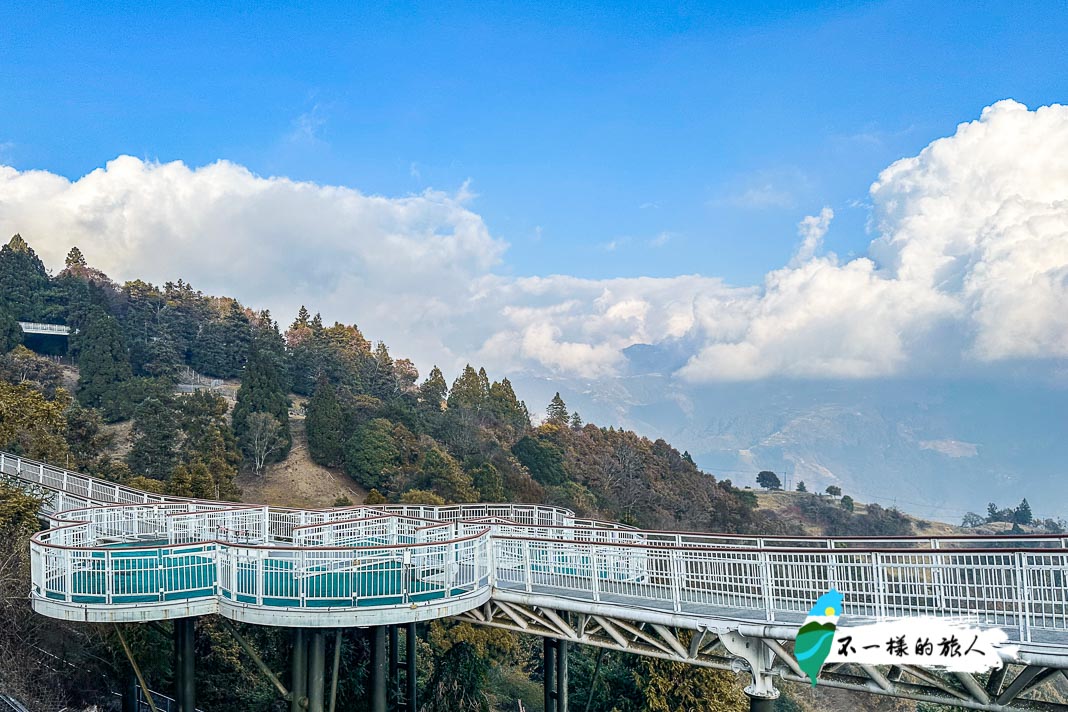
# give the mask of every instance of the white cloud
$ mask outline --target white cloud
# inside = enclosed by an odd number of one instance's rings
[[[670,233],[665,231],[659,233],[648,242],[651,247],[657,248],[665,246],[674,236]]]
[[[822,246],[823,239],[829,229],[830,223],[834,216],[833,210],[829,207],[824,207],[818,216],[806,216],[800,223],[798,227],[798,233],[802,241],[790,265],[797,266],[812,259]]]
[[[750,187],[727,198],[727,202],[737,207],[757,209],[770,208],[792,208],[796,203],[796,199],[792,192],[769,183]]]
[[[944,440],[924,440],[919,442],[920,448],[924,450],[933,450],[954,459],[974,457],[978,455],[978,444],[948,439]]]
[[[269,306],[284,323],[302,302],[328,319],[359,323],[369,337],[386,339],[396,353],[452,369],[470,360],[499,373],[530,371],[595,378],[620,372],[626,361],[622,351],[634,343],[684,343],[692,355],[678,376],[695,381],[756,379],[766,377],[870,377],[906,373],[935,358],[948,358],[941,368],[1014,359],[1056,359],[1068,356],[1068,154],[1068,109],[1057,106],[1031,111],[1013,102],[1000,102],[912,158],[903,159],[884,170],[870,190],[876,238],[867,255],[847,260],[820,251],[833,212],[828,208],[800,222],[800,247],[787,266],[769,272],[761,286],[733,287],[706,275],[594,280],[558,275],[518,278],[498,274],[506,248],[469,206],[474,196],[467,182],[454,195],[435,190],[398,198],[365,195],[352,189],[257,176],[226,161],[194,169],[181,163],[157,164],[123,156],[74,182],[46,172],[0,167],[0,231],[21,232],[52,266],[58,266],[72,243],[80,246],[91,262],[119,280],[142,277],[158,282],[184,277],[209,293],[232,294],[253,306]]]
[[[323,107],[319,104],[315,104],[312,108],[293,119],[291,131],[287,134],[286,139],[291,143],[320,143],[320,131],[326,125],[327,121]]]

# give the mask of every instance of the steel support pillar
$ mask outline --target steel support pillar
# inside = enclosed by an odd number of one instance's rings
[[[306,654],[307,648],[305,632],[303,628],[296,628],[293,633],[293,643],[291,657],[292,672],[290,688],[291,696],[290,712],[304,712],[307,695],[307,665]]]
[[[373,626],[369,631],[371,641],[371,665],[370,684],[371,712],[387,712],[387,671],[386,648],[386,631],[385,626]]]
[[[308,712],[324,712],[325,684],[325,635],[323,629],[315,629],[307,634],[310,639],[309,643],[308,668]]]
[[[389,686],[388,697],[391,709],[396,710],[400,709],[401,697],[399,655],[399,634],[398,625],[389,625],[388,630],[389,666]]]
[[[417,658],[417,649],[416,626],[415,622],[409,622],[406,628],[406,685],[407,689],[406,700],[406,712],[414,712],[418,709],[417,702],[417,672],[416,668]]]
[[[766,697],[749,696],[750,705],[749,708],[750,712],[774,712],[776,702],[776,698]]]
[[[174,620],[175,668],[175,696],[179,712],[195,712],[195,659],[194,644],[195,618],[179,618]]]
[[[544,703],[545,712],[558,712],[557,707],[556,686],[555,682],[557,669],[556,656],[558,640],[547,637],[543,639],[543,669]]]
[[[128,671],[126,682],[123,689],[122,700],[122,712],[139,712],[138,691],[138,683],[136,674],[131,667]]]
[[[557,640],[556,666],[557,670],[556,679],[557,690],[556,691],[556,712],[569,712],[568,693],[568,678],[569,680],[567,655],[568,649],[568,642],[565,640]]]

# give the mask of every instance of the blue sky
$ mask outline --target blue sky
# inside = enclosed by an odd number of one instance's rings
[[[786,263],[797,242],[796,222],[828,205],[837,213],[824,245],[842,256],[867,250],[868,188],[881,169],[946,134],[996,100],[1012,97],[1032,107],[1063,99],[1068,11],[1063,3],[626,3],[577,9],[574,3],[479,3],[464,4],[318,4],[313,8],[202,3],[135,5],[88,3],[0,8],[0,163],[77,178],[121,154],[199,166],[224,158],[246,166],[255,173],[350,186],[367,193],[399,197],[432,188],[455,192],[467,180],[478,197],[470,203],[495,237],[510,245],[497,273],[519,275],[565,274],[593,278],[701,273],[742,285],[759,284],[765,272]]]

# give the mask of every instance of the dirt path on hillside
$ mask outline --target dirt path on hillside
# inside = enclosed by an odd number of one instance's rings
[[[293,440],[293,446],[287,458],[282,462],[270,465],[262,478],[248,473],[241,475],[236,482],[242,491],[242,501],[281,506],[306,507],[330,507],[339,496],[345,496],[355,504],[363,502],[367,493],[347,475],[321,466],[313,462],[308,451],[304,420],[291,418],[290,423]]]

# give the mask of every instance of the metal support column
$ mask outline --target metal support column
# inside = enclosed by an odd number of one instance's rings
[[[132,666],[128,671],[126,682],[123,689],[122,700],[122,712],[139,712],[138,691],[138,685],[137,676]]]
[[[774,712],[776,702],[776,698],[766,697],[749,696],[750,705],[749,708],[750,712]]]
[[[306,652],[307,648],[304,629],[296,628],[293,633],[293,643],[291,657],[292,672],[290,688],[291,696],[290,712],[303,712],[307,701],[307,667]]]
[[[557,666],[556,683],[557,687],[556,694],[556,712],[569,712],[568,695],[568,661],[567,657],[568,643],[566,640],[557,640],[556,668]]]
[[[175,666],[175,695],[179,712],[195,712],[195,659],[194,644],[195,618],[178,618],[174,620]]]
[[[386,648],[386,631],[384,626],[373,626],[369,631],[371,638],[371,672],[370,677],[371,691],[371,712],[387,712],[387,671]]]
[[[396,710],[400,709],[401,695],[399,657],[399,633],[397,625],[389,625],[388,630],[389,666],[389,686],[388,697],[391,709]]]
[[[406,700],[406,712],[414,712],[418,709],[417,702],[417,674],[416,665],[417,661],[416,654],[417,649],[416,626],[415,622],[409,622],[406,629],[406,685],[407,689]]]
[[[556,705],[557,700],[555,686],[556,670],[557,666],[556,661],[557,640],[547,637],[543,639],[543,669],[544,703],[545,712],[558,712]]]
[[[308,696],[309,700],[308,707],[309,712],[324,712],[325,682],[325,635],[322,629],[316,629],[310,632],[308,672]]]

